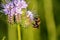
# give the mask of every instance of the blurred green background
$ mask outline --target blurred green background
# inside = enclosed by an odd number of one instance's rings
[[[53,1],[49,0],[37,0],[38,6],[38,13],[40,17],[41,21],[40,28],[40,36],[41,40],[48,40],[50,39],[51,40],[53,39],[54,40],[54,37],[55,39],[56,40],[60,40],[60,0],[51,0]],[[5,36],[7,36],[7,29],[6,16],[2,13],[0,11],[0,40],[3,40],[1,39]],[[1,4],[1,0],[0,0],[0,4]],[[56,35],[56,39],[54,36]],[[0,9],[1,11],[1,7]],[[54,33],[55,35],[53,35]],[[50,26],[51,26],[51,27],[50,28]],[[51,38],[51,37],[52,37],[53,38]],[[7,40],[7,39],[6,38],[6,40]],[[48,39],[48,38],[49,38],[49,39]]]

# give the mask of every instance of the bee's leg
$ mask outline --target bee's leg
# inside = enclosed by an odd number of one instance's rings
[[[34,29],[35,28],[39,28],[39,25],[35,24],[33,24]]]

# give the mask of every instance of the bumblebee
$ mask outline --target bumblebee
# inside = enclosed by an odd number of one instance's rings
[[[39,28],[40,22],[40,18],[36,18],[35,16],[34,21],[33,27],[35,28]]]

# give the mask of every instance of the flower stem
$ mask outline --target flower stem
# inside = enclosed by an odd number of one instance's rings
[[[21,31],[20,26],[21,25],[17,24],[18,36],[18,40],[21,40]]]

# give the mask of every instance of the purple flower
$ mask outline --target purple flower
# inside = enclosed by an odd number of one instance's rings
[[[5,15],[9,14],[8,15],[10,14],[10,10],[8,9],[3,9],[3,10],[5,13]]]
[[[22,14],[22,10],[21,12],[22,8],[26,8],[27,6],[26,2],[23,0],[15,0],[5,5],[4,6],[4,10],[2,10],[6,13],[4,14],[13,15],[11,16],[15,15],[19,14],[17,13]]]
[[[7,9],[2,10],[4,11],[6,15],[9,13]]]
[[[18,1],[16,0],[14,0],[12,1],[15,6],[17,5]]]
[[[30,18],[33,22],[34,16],[33,18],[33,13],[31,11],[27,11],[27,17],[31,17]]]
[[[27,5],[25,1],[22,0],[20,3],[20,7],[23,8],[27,8],[28,5]]]
[[[6,14],[10,15],[11,13],[11,9],[15,8],[14,7],[13,3],[11,2],[9,3],[5,5],[4,4],[4,9],[3,10],[5,13]]]
[[[19,20],[18,15],[22,14],[22,8],[27,8],[28,4],[23,0],[13,0],[13,1],[8,3],[8,4],[2,6],[4,7],[3,11],[4,11],[7,16],[8,14],[8,19],[10,23],[13,22],[13,16],[18,17],[14,19]],[[34,16],[32,12],[31,11],[27,11],[26,13],[27,17],[29,17],[31,20],[32,22],[34,18],[33,16]]]
[[[9,9],[10,7],[11,9],[15,7],[14,6],[13,2],[11,2],[7,5],[9,5]]]
[[[16,8],[16,13],[18,14],[22,14],[21,8],[17,7]]]
[[[10,8],[9,7],[9,4],[7,4],[2,6],[6,9]]]
[[[27,6],[26,2],[23,0],[18,1],[20,0],[17,1],[17,0],[14,1],[15,6],[22,8],[26,8]]]
[[[11,11],[11,15],[12,17],[15,13],[15,9],[11,9],[10,13]]]

